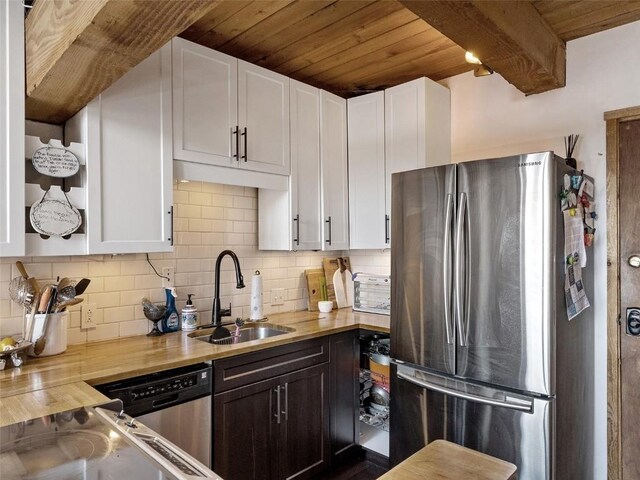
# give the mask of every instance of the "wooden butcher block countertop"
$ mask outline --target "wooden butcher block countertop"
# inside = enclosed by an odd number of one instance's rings
[[[269,323],[284,325],[295,329],[295,331],[270,338],[232,345],[214,345],[188,337],[188,332],[177,332],[158,337],[136,336],[70,346],[65,353],[55,356],[28,360],[23,367],[0,371],[0,426],[74,408],[102,403],[107,399],[90,386],[196,363],[238,355],[303,340],[360,328],[389,332],[389,316],[353,312],[349,307],[328,313],[302,311],[270,315]]]
[[[461,480],[517,480],[516,466],[510,463],[458,445],[444,440],[436,440],[414,454],[382,476],[377,480]]]

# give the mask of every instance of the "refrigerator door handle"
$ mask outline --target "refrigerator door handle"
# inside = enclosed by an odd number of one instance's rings
[[[458,207],[456,231],[455,252],[455,293],[456,319],[460,345],[462,347],[467,347],[467,336],[465,328],[466,311],[464,307],[463,292],[463,268],[462,255],[464,243],[464,234],[467,194],[462,192],[459,197],[459,203]],[[468,256],[465,253],[465,264]]]
[[[453,344],[455,334],[453,329],[453,325],[451,319],[451,260],[451,229],[453,213],[453,201],[452,194],[447,194],[446,198],[445,213],[444,238],[443,255],[443,280],[444,302],[445,311],[444,313],[446,337],[447,344]]]
[[[532,412],[533,408],[533,401],[530,401],[518,398],[512,398],[512,400],[499,400],[462,392],[435,384],[433,384],[402,372],[397,372],[397,377],[426,389],[435,391],[449,396],[471,401],[478,403],[526,412]]]

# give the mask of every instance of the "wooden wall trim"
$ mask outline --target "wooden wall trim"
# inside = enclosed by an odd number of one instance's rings
[[[640,118],[640,106],[636,106],[603,113],[606,124],[606,150],[607,154],[606,177],[607,231],[607,385],[607,411],[608,425],[607,432],[608,454],[608,480],[623,480],[622,463],[621,410],[620,358],[621,350],[621,328],[619,323],[620,313],[620,287],[619,220],[618,216],[619,206],[619,130],[622,123]]]
[[[606,121],[606,147],[607,151],[606,180],[607,230],[607,398],[607,419],[608,423],[607,432],[608,458],[607,467],[609,480],[621,480],[621,457],[620,400],[620,330],[618,321],[619,315],[619,261],[618,242],[619,238],[618,227],[618,142],[619,121],[617,117]]]
[[[640,106],[625,108],[607,112],[604,113],[604,118],[607,122],[611,120],[621,119],[621,121],[627,121],[636,119],[636,117],[640,117]]]

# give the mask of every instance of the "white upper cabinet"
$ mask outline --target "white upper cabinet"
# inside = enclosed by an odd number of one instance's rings
[[[237,59],[224,54],[176,37],[172,40],[173,64],[173,153],[175,159],[225,166],[237,165]]]
[[[171,45],[167,44],[130,71],[93,101],[66,124],[67,140],[84,142],[87,149],[87,222],[88,253],[112,253],[163,252],[172,250],[172,135],[171,86]]]
[[[385,90],[385,146],[386,168],[386,213],[390,216],[391,202],[391,174],[398,172],[451,163],[451,133],[450,90],[443,86],[424,77]]]
[[[0,1],[0,72],[0,145],[0,216],[0,256],[23,256],[25,249],[25,201],[24,106],[24,16],[22,4],[19,0]]]
[[[238,59],[238,114],[240,133],[240,165],[255,171],[286,175],[290,175],[289,110],[289,78]]]
[[[322,213],[325,224],[323,230],[323,250],[344,250],[349,248],[348,203],[347,127],[346,100],[322,90],[320,95],[321,105],[320,109],[321,127],[321,174],[322,196]]]
[[[320,177],[320,91],[316,88],[291,79],[290,111],[291,115],[291,198],[292,222],[292,244],[293,250],[322,250],[322,227]]]
[[[384,93],[383,91],[348,99],[348,147],[349,169],[349,209],[350,249],[379,249],[388,248],[389,222],[385,207],[385,169]]]
[[[174,156],[176,160],[228,167],[234,167],[257,172],[285,175],[290,175],[289,110],[289,81],[287,77],[180,38],[173,38],[172,43],[173,61]]]

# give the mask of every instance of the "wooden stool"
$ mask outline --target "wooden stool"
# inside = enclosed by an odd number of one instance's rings
[[[471,480],[517,480],[516,466],[510,463],[459,445],[443,440],[436,440],[417,452],[413,455],[382,476],[377,480],[426,480],[430,479]]]

